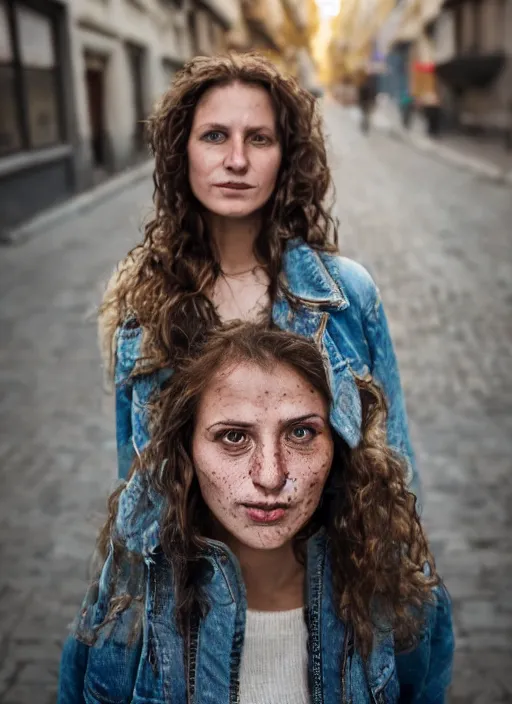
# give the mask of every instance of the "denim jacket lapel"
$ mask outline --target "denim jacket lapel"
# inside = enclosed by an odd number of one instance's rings
[[[329,268],[324,261],[324,254],[313,249],[300,239],[295,239],[288,243],[283,255],[283,284],[295,298],[308,303],[311,307],[318,306],[327,307],[331,309],[341,310],[349,306],[349,302],[342,288],[342,283],[331,276]]]
[[[330,418],[333,426],[350,447],[356,447],[361,438],[361,405],[359,393],[354,376],[347,361],[333,340],[329,330],[329,320],[332,312],[343,310],[349,306],[349,302],[342,288],[341,282],[335,281],[324,264],[321,255],[303,243],[295,241],[288,245],[283,258],[283,285],[291,297],[281,292],[274,304],[272,313],[273,321],[281,329],[290,331],[313,340],[318,346],[322,354],[328,372],[333,399]]]

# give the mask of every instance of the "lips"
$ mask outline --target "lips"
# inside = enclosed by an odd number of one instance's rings
[[[252,521],[259,524],[270,524],[275,523],[283,519],[289,506],[281,504],[268,505],[262,504],[247,504],[244,505],[249,518]]]
[[[224,183],[217,184],[217,187],[222,188],[236,190],[249,190],[255,187],[249,184],[236,182],[226,182]]]

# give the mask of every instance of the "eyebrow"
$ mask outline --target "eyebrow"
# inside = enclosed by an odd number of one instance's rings
[[[207,428],[208,431],[217,426],[225,426],[241,428],[249,428],[253,427],[254,423],[247,422],[243,422],[233,419],[226,419],[221,421],[216,422]],[[325,419],[317,413],[313,413],[302,416],[294,417],[284,420],[281,424],[285,426],[302,422],[315,418],[325,422]]]
[[[221,131],[229,131],[230,129],[228,126],[221,123],[205,123],[196,127],[200,132],[206,129],[214,131],[214,130]],[[257,125],[255,126],[250,126],[245,129],[246,132],[270,131],[275,134],[275,127],[266,125]]]

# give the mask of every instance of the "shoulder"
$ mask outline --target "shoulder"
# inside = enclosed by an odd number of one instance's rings
[[[320,257],[322,262],[329,274],[337,285],[343,292],[350,303],[358,305],[364,310],[374,305],[379,296],[378,288],[372,276],[364,266],[354,260],[343,256],[326,253],[320,253]]]
[[[289,242],[284,253],[283,266],[288,286],[293,294],[305,300],[324,304],[329,303],[336,308],[343,310],[349,304],[365,310],[375,305],[378,293],[374,280],[365,267],[349,258],[333,253],[313,248],[299,238]]]
[[[106,284],[98,318],[98,339],[102,360],[109,377],[113,378],[120,336],[119,334],[131,318],[124,309],[128,301],[121,302],[120,297],[121,283],[125,291],[129,291],[131,280],[135,281],[135,277],[141,262],[143,253],[142,248],[128,255],[117,264],[111,274]]]

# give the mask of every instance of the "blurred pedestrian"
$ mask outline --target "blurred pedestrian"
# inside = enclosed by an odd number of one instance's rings
[[[371,119],[371,115],[375,107],[377,92],[377,81],[376,76],[370,73],[365,73],[359,86],[358,93],[359,105],[361,112],[361,128],[363,133],[366,134],[369,132]]]
[[[411,485],[416,492],[419,486],[413,458],[397,364],[386,319],[375,283],[363,267],[338,254],[336,226],[324,201],[331,184],[321,121],[314,98],[292,78],[280,73],[270,61],[256,54],[195,58],[184,67],[149,119],[149,142],[155,158],[154,214],[146,227],[144,241],[129,253],[110,281],[101,309],[100,335],[115,381],[119,475],[125,479],[134,460],[138,466],[152,431],[148,409],[195,340],[233,320],[253,321],[290,330],[316,341],[328,364],[333,394],[331,424],[352,448],[361,440],[361,405],[355,377],[371,375],[384,391],[389,406],[388,441],[408,462]],[[152,523],[152,497],[142,491],[137,471],[125,489],[134,514],[126,521]]]
[[[431,137],[435,138],[439,137],[441,129],[441,108],[439,103],[439,99],[436,93],[432,91],[424,94],[421,97],[421,104],[427,128],[427,134]]]
[[[99,541],[100,568],[63,650],[58,704],[97,702],[286,704],[369,702],[443,704],[451,676],[453,637],[449,597],[441,584],[416,511],[414,497],[407,491],[403,459],[386,446],[384,397],[374,384],[359,379],[357,388],[362,410],[361,442],[352,449],[329,421],[330,385],[322,354],[314,343],[282,331],[269,331],[256,324],[242,324],[210,335],[174,373],[160,399],[156,432],[142,457],[146,492],[162,496],[162,519],[158,546],[150,535],[142,560],[132,553],[133,538],[145,539],[136,526],[120,532],[118,517],[126,507],[118,489],[110,499],[110,515]],[[339,407],[341,421],[350,423],[351,408]]]
[[[411,125],[414,107],[414,102],[413,98],[408,91],[403,91],[400,95],[399,102],[399,106],[402,125],[404,129],[409,129]]]

